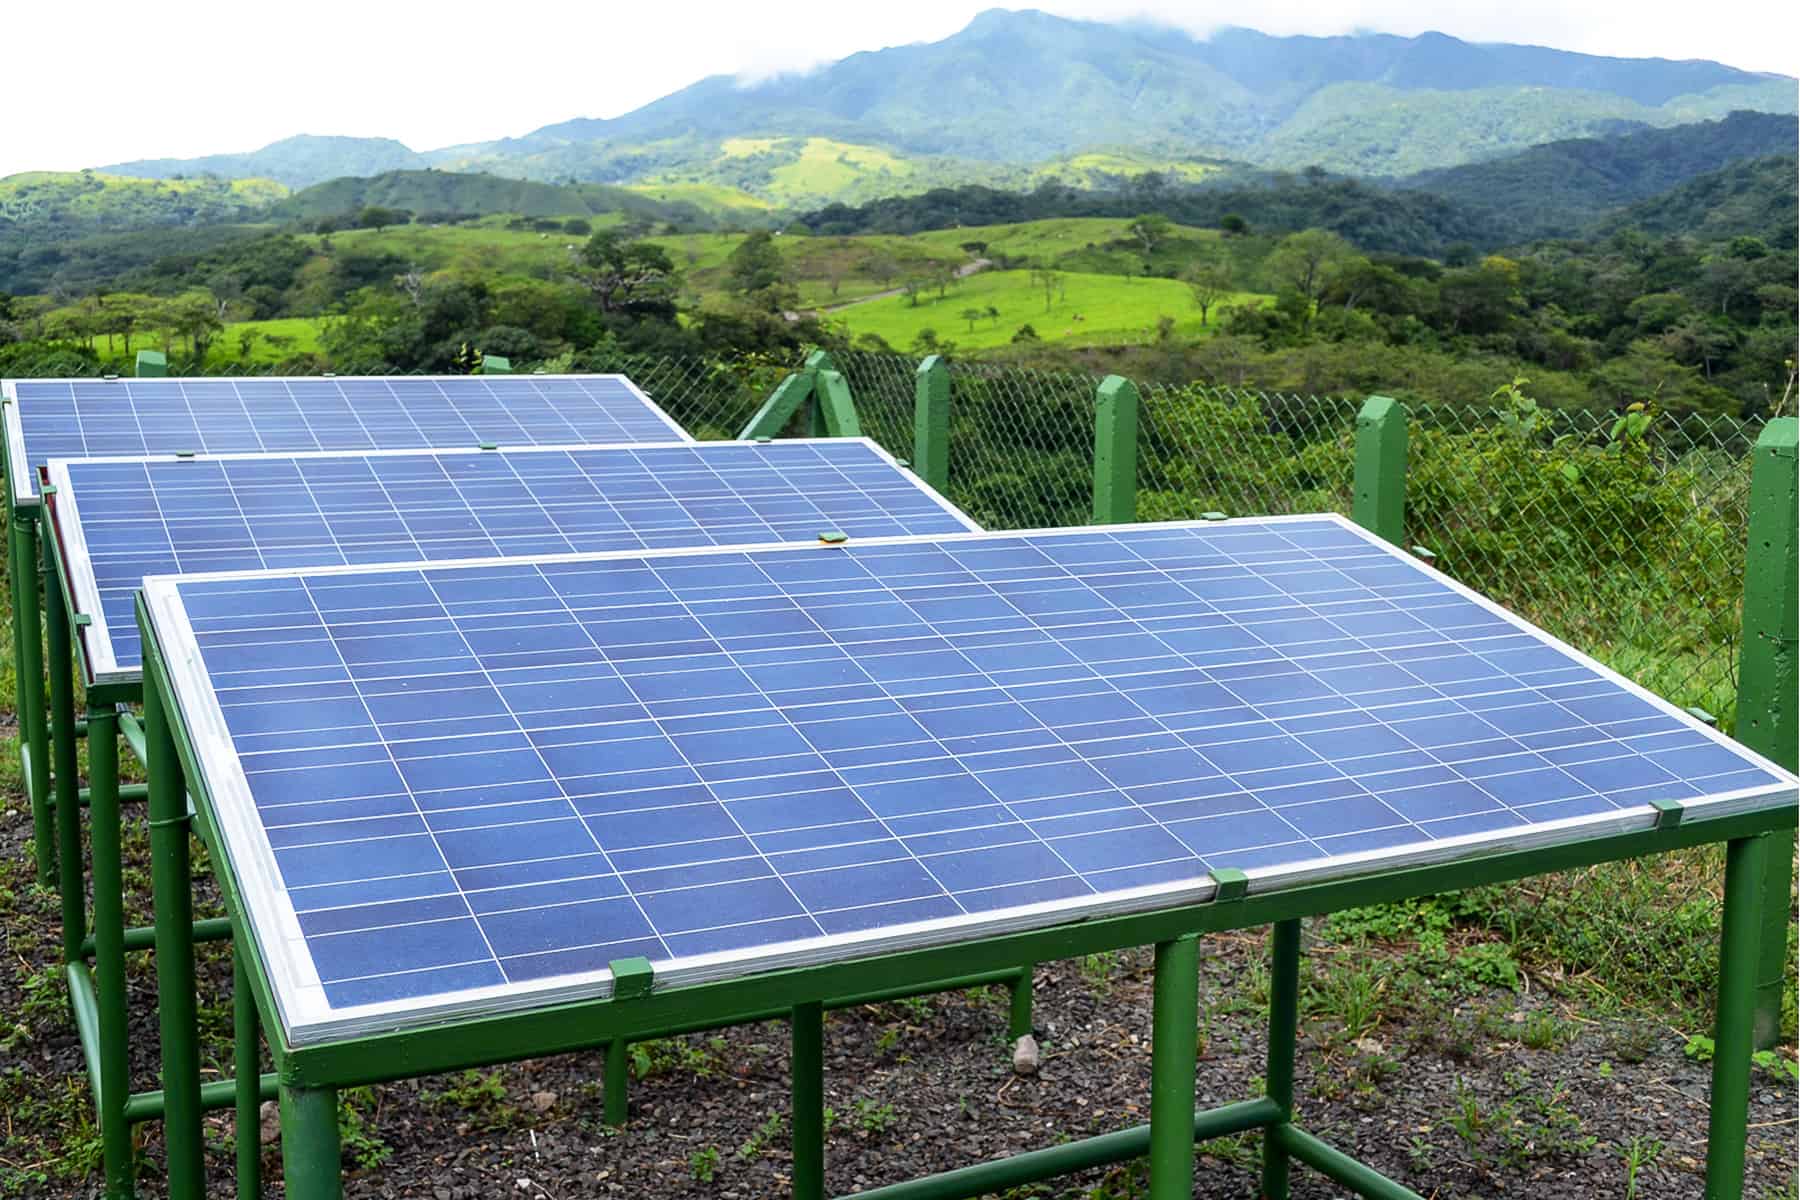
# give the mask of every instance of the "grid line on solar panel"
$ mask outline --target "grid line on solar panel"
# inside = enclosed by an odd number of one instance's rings
[[[1208,894],[1211,868],[1248,868],[1259,884],[1647,825],[1654,798],[1717,808],[1792,794],[1792,779],[1337,518],[1274,520],[912,539],[833,550],[677,553],[568,562],[163,582],[150,590],[206,667],[221,775],[244,823],[239,844],[254,859],[295,972],[288,995],[308,1029],[410,1017],[443,1004],[505,1004],[602,982],[610,959],[643,952],[675,980]],[[387,956],[401,930],[412,959]]]
[[[974,524],[868,439],[797,439],[772,442],[400,452],[189,458],[52,460],[49,476],[59,489],[51,504],[78,610],[91,614],[82,642],[95,680],[136,679],[140,656],[132,600],[145,575],[363,563],[427,561],[807,540],[830,528],[858,537],[970,531]]]
[[[489,444],[512,446],[692,441],[691,437],[624,376],[329,377],[244,379],[78,380],[0,380],[10,479],[16,502],[37,504],[35,468],[53,459],[177,453],[236,453],[448,448]]]

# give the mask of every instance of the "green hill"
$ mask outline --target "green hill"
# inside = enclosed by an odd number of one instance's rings
[[[1800,160],[1790,153],[1734,163],[1691,180],[1663,194],[1631,206],[1603,223],[1606,230],[1632,225],[1654,234],[1680,234],[1711,242],[1741,236],[1759,237],[1773,247],[1792,249],[1796,242],[1796,213],[1800,208],[1800,192],[1795,183]]]
[[[452,213],[478,216],[503,213],[534,217],[564,217],[619,213],[646,219],[699,224],[711,223],[700,206],[683,201],[665,200],[633,190],[596,184],[559,185],[480,174],[467,174],[427,169],[389,172],[366,178],[340,178],[301,190],[268,211],[277,220],[312,220],[356,211],[368,205],[400,209],[415,213]]]
[[[267,177],[295,189],[338,176],[366,176],[399,169],[420,168],[428,165],[425,159],[394,139],[299,135],[277,141],[250,153],[210,155],[202,158],[138,160],[100,168],[102,172],[144,178],[167,178],[207,174],[225,177]]]
[[[118,177],[91,171],[61,173],[35,172],[0,178],[0,235],[51,232],[64,236],[155,226],[195,226],[238,221],[253,217],[288,194],[286,187],[266,179],[224,179],[150,180]]]

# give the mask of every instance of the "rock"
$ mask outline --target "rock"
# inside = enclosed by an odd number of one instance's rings
[[[1377,1039],[1364,1037],[1356,1040],[1353,1045],[1360,1052],[1367,1055],[1379,1055],[1384,1053],[1385,1046]]]
[[[1041,1055],[1039,1046],[1034,1036],[1028,1034],[1018,1038],[1013,1051],[1012,1066],[1016,1074],[1030,1076],[1038,1074],[1041,1063]]]
[[[556,1093],[551,1091],[537,1091],[532,1094],[530,1099],[533,1106],[538,1112],[547,1112],[556,1105],[558,1097]]]
[[[280,1131],[279,1107],[276,1101],[271,1100],[262,1102],[259,1108],[259,1132],[260,1142],[265,1145],[275,1144],[279,1139]]]

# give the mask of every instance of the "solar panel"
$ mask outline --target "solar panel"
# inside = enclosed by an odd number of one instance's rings
[[[139,640],[133,598],[146,575],[654,549],[815,539],[824,530],[862,537],[966,532],[979,527],[867,439],[793,439],[762,444],[725,442],[661,445],[191,458],[52,460],[49,479],[58,487],[50,505],[77,609],[92,619],[82,632],[89,670],[96,681],[138,679]]]
[[[12,380],[0,382],[11,480],[17,502],[37,503],[35,468],[53,459],[147,454],[336,451],[472,447],[487,443],[509,446],[663,442],[692,439],[624,376],[531,376],[261,378],[257,379]]]
[[[1795,802],[1795,778],[1344,520],[1308,517],[1099,528],[448,567],[151,580],[144,589],[233,868],[293,1043],[606,991],[610,960],[645,955],[663,986],[1208,898],[1216,868],[1246,870],[1255,889],[1650,827],[1658,800],[1681,803],[1690,819]]]

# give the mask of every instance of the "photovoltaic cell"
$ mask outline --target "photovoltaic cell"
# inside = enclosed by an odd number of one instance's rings
[[[623,375],[593,376],[318,377],[300,378],[4,381],[4,419],[12,487],[17,501],[36,502],[35,469],[53,459],[152,454],[341,451],[474,447],[488,442],[506,447],[692,440]]]
[[[1277,518],[564,561],[151,582],[145,590],[187,722],[198,730],[206,787],[295,1041],[604,990],[610,960],[643,954],[664,985],[1206,898],[1215,868],[1248,870],[1255,888],[1649,827],[1655,801],[1681,802],[1691,818],[1795,801],[1794,778],[1338,518]]]
[[[830,529],[858,538],[971,531],[975,525],[866,438],[520,450],[52,461],[49,475],[58,490],[49,503],[78,609],[93,618],[81,635],[94,679],[137,679],[140,653],[133,598],[148,575],[520,556],[809,540]]]

